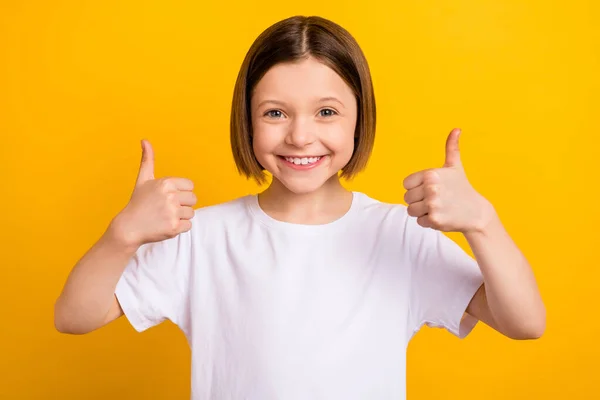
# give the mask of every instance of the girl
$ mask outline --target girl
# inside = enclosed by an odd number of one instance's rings
[[[192,181],[176,177],[154,178],[152,147],[143,140],[143,155],[135,188],[128,204],[114,218],[103,236],[74,267],[55,306],[55,325],[60,332],[76,334],[91,332],[125,314],[135,330],[142,331],[169,319],[182,329],[192,349],[192,399],[400,399],[405,397],[405,352],[410,338],[424,325],[442,327],[463,339],[480,320],[512,339],[538,338],[545,329],[545,311],[530,267],[503,227],[492,205],[471,187],[461,166],[457,130],[451,131],[446,144],[446,162],[442,168],[416,172],[404,180],[406,206],[380,202],[362,193],[348,191],[339,183],[342,177],[350,178],[365,167],[374,143],[376,108],[368,65],[357,43],[347,31],[330,21],[316,17],[294,17],[276,23],[258,37],[243,62],[234,91],[231,118],[231,145],[237,167],[244,176],[264,183],[267,170],[273,178],[266,191],[197,210]],[[441,231],[463,232],[475,255],[474,260]]]

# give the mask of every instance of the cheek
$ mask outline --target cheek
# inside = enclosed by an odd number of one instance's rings
[[[329,144],[331,148],[342,154],[347,155],[347,153],[352,154],[354,147],[354,143],[355,123],[351,120],[346,120],[337,125],[336,123],[335,127],[331,127],[329,135],[327,135],[329,138]]]
[[[263,158],[266,154],[272,152],[280,143],[282,139],[284,130],[283,126],[260,124],[256,124],[253,128],[253,148],[257,158]]]

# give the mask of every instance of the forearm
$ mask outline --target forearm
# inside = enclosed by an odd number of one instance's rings
[[[539,292],[533,272],[527,260],[506,231],[495,211],[491,208],[489,221],[473,232],[464,233],[483,274],[487,304],[492,317],[499,330],[508,336],[515,337],[539,337],[545,329],[545,308]]]
[[[84,255],[73,268],[68,277],[61,294],[55,303],[55,325],[59,331],[73,333],[84,333],[92,331],[102,326],[105,322],[107,315],[114,303],[114,294],[117,283],[127,264],[136,251],[137,247],[129,245],[120,237],[113,222],[102,236]]]

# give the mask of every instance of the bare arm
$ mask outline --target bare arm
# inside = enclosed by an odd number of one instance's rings
[[[117,220],[113,220],[109,227],[99,240],[89,249],[73,268],[68,277],[62,292],[56,302],[54,319],[56,329],[62,333],[79,334],[87,333],[97,329],[120,317],[123,313],[114,293],[118,281],[130,259],[138,247],[128,245],[119,232]]]
[[[507,336],[516,339],[539,338],[545,330],[546,312],[533,272],[528,262],[504,228],[492,204],[474,189],[468,180],[460,157],[459,142],[460,129],[453,129],[446,140],[446,160],[442,168],[426,170],[411,174],[404,180],[405,200],[408,204],[408,214],[417,218],[418,225],[448,232],[462,232],[469,243],[483,275],[484,284],[473,297],[466,312]]]
[[[471,301],[467,312],[503,334],[514,339],[530,339],[539,338],[545,330],[545,324],[546,312],[531,268],[524,256],[505,230],[496,214],[490,211],[492,217],[489,223],[482,229],[476,232],[464,233],[477,260],[483,275],[485,284],[480,288]]]
[[[115,295],[116,286],[130,259],[142,244],[161,241],[175,236],[191,229],[191,220],[194,215],[195,196],[192,191],[194,186],[190,180],[182,178],[154,178],[154,155],[151,145],[146,141],[142,141],[142,159],[134,191],[128,204],[111,222],[107,230],[77,263],[70,273],[62,292],[55,304],[55,327],[62,333],[83,334],[97,329],[120,317],[123,313]]]

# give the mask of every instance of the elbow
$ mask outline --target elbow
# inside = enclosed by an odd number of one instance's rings
[[[546,311],[544,305],[542,305],[539,312],[537,314],[537,318],[532,318],[533,322],[529,328],[529,339],[538,339],[542,337],[545,332],[546,328]]]
[[[530,328],[529,337],[529,339],[538,339],[542,337],[545,332],[546,328],[546,319],[545,312],[539,319],[539,321],[534,325]]]
[[[534,317],[530,318],[526,321],[517,329],[509,335],[512,339],[521,340],[533,340],[540,339],[545,332],[546,328],[546,316],[545,310]]]
[[[84,332],[78,332],[78,331],[74,329],[71,323],[69,323],[69,319],[61,303],[60,299],[58,299],[54,307],[54,326],[56,330],[60,333],[65,334],[80,334]]]
[[[70,329],[70,327],[63,321],[55,317],[54,322],[54,326],[57,332],[63,334],[78,334],[74,330]]]
[[[545,331],[545,326],[541,325],[540,326],[530,327],[526,329],[520,331],[510,336],[512,339],[519,340],[533,340],[540,339],[543,335]]]
[[[529,339],[540,339],[543,335],[545,331],[545,326],[534,332],[530,335]]]
[[[62,310],[60,303],[60,299],[58,299],[55,304],[54,307],[54,326],[56,330],[60,333],[71,333],[68,328],[67,324],[65,320],[64,313]]]
[[[60,297],[56,302],[54,308],[54,327],[59,333],[73,335],[84,335],[97,329],[102,326],[95,321],[85,317],[81,317],[73,310],[72,310],[62,303]]]

